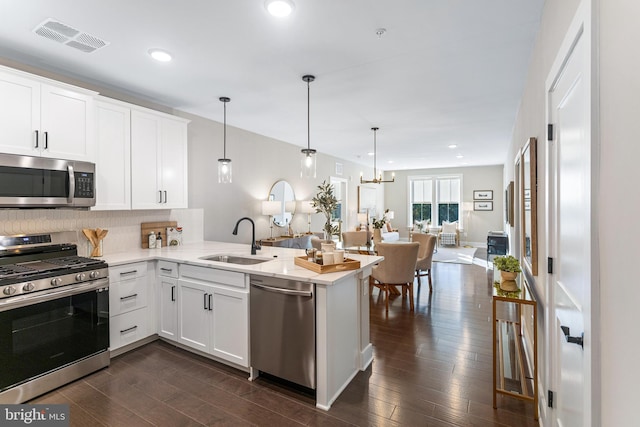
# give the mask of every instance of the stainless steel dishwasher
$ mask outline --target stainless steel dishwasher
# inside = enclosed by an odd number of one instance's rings
[[[255,369],[312,389],[316,387],[315,284],[260,276],[250,276],[250,287],[251,365]]]

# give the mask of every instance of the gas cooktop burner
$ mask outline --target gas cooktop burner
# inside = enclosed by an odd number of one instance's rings
[[[5,244],[0,252],[0,298],[5,298],[26,293],[31,293],[60,286],[77,285],[90,281],[108,277],[108,265],[104,260],[77,256],[77,246],[71,243],[54,242],[50,235],[38,235],[36,236],[22,236],[8,237],[0,236],[0,241],[16,243],[12,246]]]
[[[26,273],[33,272],[33,270],[27,267],[20,265],[8,265],[4,266],[0,266],[0,279]]]

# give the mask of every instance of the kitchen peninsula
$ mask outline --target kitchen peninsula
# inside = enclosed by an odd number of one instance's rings
[[[258,374],[251,366],[249,355],[249,278],[255,276],[284,279],[315,284],[316,388],[316,407],[327,410],[360,369],[365,370],[374,358],[369,337],[369,290],[368,279],[372,266],[383,259],[376,256],[349,255],[362,263],[359,269],[332,273],[320,274],[294,264],[294,257],[305,255],[304,250],[269,247],[262,248],[255,256],[250,255],[250,245],[216,242],[199,242],[153,250],[143,249],[104,255],[110,267],[112,303],[111,311],[122,315],[112,319],[112,350],[126,350],[157,335],[167,341],[250,373],[250,379],[254,379]],[[137,291],[120,292],[120,288],[125,289],[128,275],[131,279],[144,274],[150,295],[145,299],[150,310],[145,311],[132,309],[131,313],[144,313],[150,324],[146,329],[126,323],[127,310],[118,310],[123,301],[133,305]],[[202,259],[221,254],[249,258],[262,259],[267,261],[250,265]],[[143,332],[127,341],[129,331]],[[193,309],[185,305],[190,299],[198,306]],[[124,341],[113,335],[119,333],[125,337]]]

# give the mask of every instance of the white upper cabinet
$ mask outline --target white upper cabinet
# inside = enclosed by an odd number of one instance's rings
[[[55,82],[6,68],[0,66],[0,151],[7,153],[87,161],[95,161],[95,143],[93,137],[93,100],[94,92]]]
[[[135,110],[131,111],[131,160],[132,202],[132,209],[161,209],[188,208],[187,179],[187,128],[188,120],[146,110]]]
[[[96,171],[96,205],[91,210],[131,210],[131,110],[125,104],[108,101],[107,98],[101,98],[96,103],[96,138],[97,142]]]

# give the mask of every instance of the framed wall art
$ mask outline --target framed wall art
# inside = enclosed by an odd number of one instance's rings
[[[492,211],[493,209],[493,201],[474,201],[474,211]]]
[[[493,200],[493,191],[491,190],[474,190],[473,195],[473,199],[476,200]]]
[[[505,217],[506,221],[509,225],[513,227],[515,218],[514,217],[514,183],[512,180],[508,185],[505,191]]]

